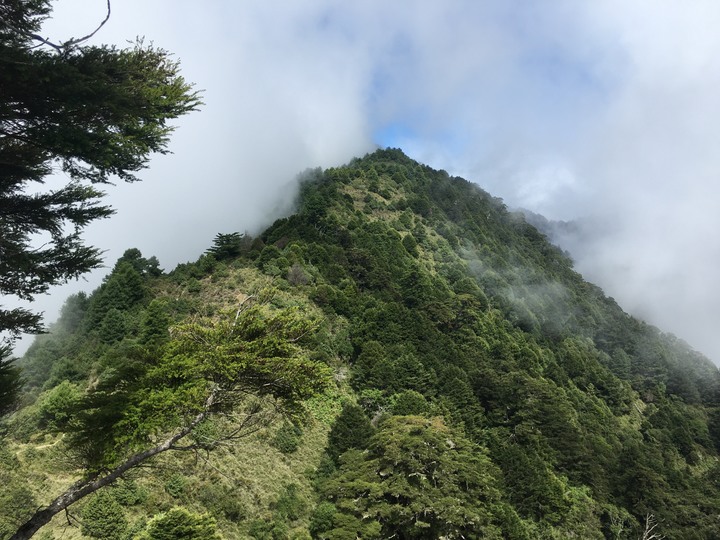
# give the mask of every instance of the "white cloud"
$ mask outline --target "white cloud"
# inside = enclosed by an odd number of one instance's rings
[[[305,167],[335,165],[372,149],[374,134],[388,133],[387,126],[399,126],[397,142],[415,158],[478,182],[493,194],[557,218],[592,215],[603,224],[586,244],[578,266],[625,306],[685,338],[720,362],[720,346],[712,337],[719,324],[720,289],[714,285],[714,268],[720,263],[715,230],[720,230],[718,206],[720,103],[716,96],[720,80],[720,4],[712,0],[608,0],[603,2],[474,0],[340,3],[332,0],[215,2],[121,0],[113,3],[113,16],[97,41],[121,43],[141,34],[180,57],[185,75],[205,90],[205,110],[181,120],[171,144],[174,155],[155,158],[143,184],[113,187],[110,195],[119,215],[88,230],[89,241],[108,248],[110,264],[128,246],[159,256],[165,266],[197,257],[217,232],[260,228],[272,219],[277,202],[291,194],[285,183]],[[50,37],[80,35],[103,17],[104,1],[62,0],[48,29]]]

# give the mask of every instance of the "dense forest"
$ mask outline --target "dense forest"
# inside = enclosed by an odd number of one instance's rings
[[[236,232],[220,233],[198,259],[165,273],[156,259],[129,248],[95,292],[69,297],[57,322],[18,361],[25,382],[19,408],[3,418],[0,468],[0,538],[7,538],[64,493],[85,490],[36,533],[38,538],[158,539],[163,538],[299,538],[698,539],[720,538],[720,432],[718,368],[684,342],[626,314],[616,302],[573,270],[572,260],[526,220],[471,182],[417,163],[398,150],[386,148],[337,168],[303,172],[295,214],[278,220],[256,238]]]

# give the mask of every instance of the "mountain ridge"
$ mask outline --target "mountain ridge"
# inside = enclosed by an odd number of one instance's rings
[[[651,519],[671,538],[708,538],[718,535],[717,451],[720,440],[717,367],[682,342],[630,316],[572,268],[572,261],[524,218],[474,184],[413,161],[397,149],[386,149],[352,160],[347,166],[306,171],[301,177],[297,213],[278,220],[255,239],[234,233],[218,236],[209,252],[163,276],[153,261],[130,249],[94,294],[71,298],[56,326],[57,333],[33,345],[23,361],[30,384],[26,407],[6,423],[9,438],[25,445],[49,430],[42,408],[66,381],[77,393],[92,392],[92,382],[117,365],[132,348],[167,339],[167,327],[197,316],[213,317],[268,285],[280,289],[279,304],[304,305],[323,314],[323,323],[310,355],[335,370],[335,388],[314,402],[311,452],[299,436],[296,450],[283,455],[292,462],[296,451],[313,455],[303,464],[314,471],[310,477],[293,476],[294,495],[280,491],[275,502],[252,503],[238,494],[247,506],[242,518],[212,508],[197,498],[179,498],[187,507],[211,512],[227,537],[284,538],[293,531],[319,538],[381,537],[393,534],[408,538],[438,537],[555,538],[573,534],[585,538],[636,538]],[[427,458],[442,463],[448,479],[430,502],[423,497],[422,478],[433,478],[427,462],[383,462],[388,452],[415,453],[421,440],[432,446],[439,436],[456,443]],[[174,500],[166,491],[159,506],[126,505],[126,515],[148,517]],[[277,501],[303,500],[304,509],[281,513]],[[465,498],[466,515],[449,502],[452,497]],[[338,434],[366,429],[363,441]],[[471,472],[478,475],[473,488],[460,486]],[[282,533],[262,528],[257,520],[273,522]],[[188,472],[190,485],[205,485]],[[282,440],[295,440],[288,427]],[[284,427],[274,424],[276,439]],[[350,503],[360,496],[362,509]]]

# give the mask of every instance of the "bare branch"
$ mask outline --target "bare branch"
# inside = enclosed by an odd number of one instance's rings
[[[110,17],[111,13],[111,4],[110,0],[107,0],[107,13],[105,18],[94,31],[87,35],[83,37],[69,40],[62,45],[66,52],[73,47],[91,38],[106,24]]]
[[[37,34],[30,34],[26,34],[26,35],[36,41],[40,42],[40,45],[46,45],[56,49],[59,53],[63,53],[65,51],[61,45],[57,45],[44,38]],[[36,48],[37,46],[33,47]]]
[[[250,295],[243,300],[237,310],[234,321],[233,322],[233,327],[237,324],[237,320],[242,312],[246,309],[244,305],[248,302],[253,301],[258,297],[255,295]]]
[[[641,540],[664,540],[665,536],[655,531],[658,524],[657,520],[653,514],[647,513],[645,519],[645,526]]]
[[[111,4],[110,0],[107,0],[107,12],[104,19],[94,31],[80,38],[72,38],[65,42],[59,45],[50,41],[49,39],[43,37],[38,34],[25,32],[18,29],[12,26],[8,25],[12,30],[33,40],[40,43],[33,48],[44,45],[51,47],[61,54],[67,54],[75,47],[91,38],[106,24],[110,17],[111,13]]]

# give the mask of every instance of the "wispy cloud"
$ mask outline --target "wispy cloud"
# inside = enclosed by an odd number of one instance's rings
[[[603,225],[585,239],[577,266],[629,309],[678,334],[720,362],[720,344],[713,343],[720,292],[713,279],[720,257],[715,231],[720,230],[719,194],[720,156],[715,147],[720,135],[720,33],[720,4],[712,0],[683,1],[609,0],[604,2],[475,0],[340,3],[332,0],[218,2],[125,0],[113,3],[113,16],[97,39],[121,44],[139,34],[178,54],[187,77],[205,90],[206,109],[185,119],[171,142],[175,155],[155,159],[142,184],[116,187],[110,193],[119,215],[87,232],[92,243],[108,247],[111,261],[132,245],[159,257],[166,266],[197,257],[217,232],[260,228],[274,217],[276,207],[293,194],[286,182],[306,167],[335,165],[372,149],[374,144],[400,146],[415,158],[475,181],[513,205],[523,205],[557,219],[591,216]],[[81,34],[102,15],[103,1],[94,14],[85,0],[61,0],[47,32],[62,37]]]

